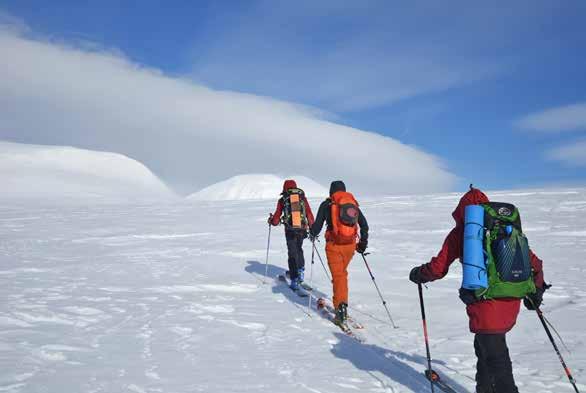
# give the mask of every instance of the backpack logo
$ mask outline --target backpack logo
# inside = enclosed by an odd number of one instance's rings
[[[509,217],[512,215],[512,211],[508,208],[506,207],[502,207],[498,209],[498,214],[501,216]]]
[[[358,212],[356,208],[355,207],[351,207],[346,210],[346,214],[347,214],[351,217],[356,217],[358,216]]]

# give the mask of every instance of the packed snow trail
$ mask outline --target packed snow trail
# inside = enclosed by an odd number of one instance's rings
[[[421,374],[426,369],[416,287],[406,279],[412,266],[427,261],[436,253],[452,224],[451,214],[459,194],[360,200],[371,227],[369,263],[399,329],[392,329],[363,262],[356,258],[350,266],[350,314],[366,325],[364,345],[347,336],[312,309],[307,317],[307,302],[275,280],[262,284],[267,231],[266,216],[274,207],[273,201],[130,205],[54,206],[16,202],[0,206],[0,391],[11,392],[301,392],[429,392],[429,383]],[[562,335],[573,353],[564,355],[582,391],[586,389],[586,355],[583,328],[586,324],[586,266],[586,190],[557,190],[488,193],[492,199],[519,204],[525,229],[535,252],[544,260],[546,280],[554,285],[545,295],[543,310]],[[434,368],[459,392],[474,391],[475,358],[464,308],[457,296],[461,271],[455,264],[446,278],[427,287],[425,298]],[[515,374],[521,392],[560,393],[573,392],[534,312],[522,311],[518,324],[508,338]],[[280,229],[274,230],[269,263],[270,277],[285,273],[286,246]],[[313,272],[315,292],[330,296],[331,286],[317,260]],[[305,243],[308,272],[310,267],[310,242]]]

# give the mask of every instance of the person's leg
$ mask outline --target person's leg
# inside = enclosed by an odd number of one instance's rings
[[[298,274],[302,282],[304,279],[305,261],[304,257],[303,246],[304,239],[306,238],[306,233],[304,232],[300,232],[297,237],[297,254],[296,252],[297,258],[296,262]]]
[[[515,384],[512,370],[512,366],[506,341],[506,334],[477,334],[479,347],[481,353],[486,362],[487,369],[494,386],[495,393],[519,393]]]
[[[326,254],[329,267],[332,275],[333,287],[333,306],[337,309],[340,303],[347,298],[347,283],[345,274],[343,257],[338,248],[340,247],[331,242],[327,242],[326,247]]]
[[[334,297],[333,302],[336,309],[340,303],[344,303],[348,304],[348,275],[347,268],[354,254],[355,249],[355,245],[336,245],[330,242],[326,243],[326,253],[331,273],[334,286]]]
[[[298,241],[297,237],[293,231],[286,231],[285,233],[288,252],[288,263],[289,273],[291,281],[297,280],[298,275],[297,263],[298,257],[297,258],[298,251]]]
[[[344,281],[345,285],[344,288],[345,292],[344,292],[342,301],[348,305],[349,303],[349,292],[348,277],[348,273],[347,269],[354,256],[356,247],[354,243],[349,245],[340,246],[340,251],[342,255],[343,265],[343,269]]]
[[[486,361],[480,347],[478,333],[474,339],[474,347],[477,358],[476,386],[476,393],[494,393],[487,366]]]

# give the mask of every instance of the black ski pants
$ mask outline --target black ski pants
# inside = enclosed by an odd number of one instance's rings
[[[512,370],[512,366],[506,341],[506,334],[476,334],[474,342],[475,353],[478,359],[476,379],[477,387],[477,393],[519,393],[515,384]]]
[[[307,233],[305,231],[293,230],[285,230],[286,241],[288,250],[288,264],[290,275],[292,280],[297,278],[299,269],[305,268],[305,263],[302,245],[304,240],[307,236]]]

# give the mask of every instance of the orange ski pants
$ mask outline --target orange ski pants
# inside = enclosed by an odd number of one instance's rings
[[[348,304],[348,275],[347,268],[353,257],[356,249],[356,244],[340,245],[335,244],[332,242],[326,242],[326,253],[329,267],[332,275],[333,283],[333,304],[336,309],[341,302]]]

